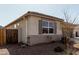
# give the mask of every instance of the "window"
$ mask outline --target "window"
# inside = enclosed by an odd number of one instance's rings
[[[76,32],[76,37],[79,37],[79,32]]]
[[[43,28],[43,33],[48,33],[48,28]]]
[[[53,34],[55,29],[55,25],[52,21],[48,21],[44,20],[42,22],[42,29],[43,29],[42,33],[45,34]]]
[[[54,33],[53,30],[54,32],[53,28],[49,28],[49,33]]]

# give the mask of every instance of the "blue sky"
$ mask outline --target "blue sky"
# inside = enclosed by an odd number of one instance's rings
[[[60,17],[58,18],[63,18],[64,20],[63,10],[67,9],[68,10],[69,10],[73,17],[77,15],[79,15],[79,5],[75,4],[77,5],[73,4],[72,6],[72,4],[68,5],[67,3],[67,5],[63,4],[65,5],[61,4],[62,5],[58,4],[57,5],[55,4],[56,5],[52,4],[3,4],[1,5],[0,6],[0,25],[5,26],[6,25],[14,20],[15,20],[22,15],[26,13],[28,12],[26,11],[34,11],[46,14],[53,16]],[[77,22],[78,24],[78,19]]]

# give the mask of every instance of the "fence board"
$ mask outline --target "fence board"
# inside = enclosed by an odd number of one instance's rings
[[[6,34],[5,29],[0,29],[0,45],[5,45],[6,43]]]

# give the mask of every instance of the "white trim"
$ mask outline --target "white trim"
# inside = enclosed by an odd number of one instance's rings
[[[51,27],[41,26],[44,28],[53,28]]]
[[[79,38],[79,37],[73,37],[75,38]]]
[[[56,35],[58,34],[50,33],[45,34],[47,33],[45,33],[40,35]]]

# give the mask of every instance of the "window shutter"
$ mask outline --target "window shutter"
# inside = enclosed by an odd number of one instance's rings
[[[39,20],[39,34],[42,34],[42,20]]]
[[[54,32],[56,35],[57,31],[57,23],[55,21],[54,25],[55,25],[54,29],[55,27]]]

